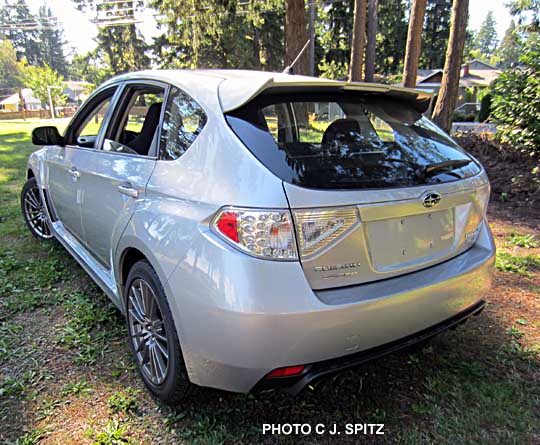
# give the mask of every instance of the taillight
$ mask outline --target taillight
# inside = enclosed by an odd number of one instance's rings
[[[222,208],[215,216],[212,223],[212,230],[232,245],[247,253],[261,258],[277,260],[297,260],[297,254],[291,217],[288,210],[262,210],[234,208]]]
[[[480,232],[481,224],[486,214],[489,201],[490,191],[490,186],[488,184],[479,188],[476,192],[475,199],[469,213],[468,220],[464,232],[464,242],[470,245],[475,244],[478,238]]]
[[[349,208],[324,209],[316,210],[300,210],[294,212],[294,216],[298,234],[298,241],[301,257],[307,257],[317,253],[349,231],[359,221],[357,209],[353,207]]]

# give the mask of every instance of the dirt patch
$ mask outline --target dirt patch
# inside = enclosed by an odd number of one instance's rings
[[[467,151],[477,158],[484,166],[489,176],[492,188],[492,200],[504,203],[500,210],[516,213],[525,217],[540,218],[540,208],[534,205],[540,201],[540,170],[533,174],[533,169],[540,166],[540,160],[529,156],[525,153],[513,149],[509,146],[498,142],[488,135],[482,136],[468,133],[455,135],[454,139]]]

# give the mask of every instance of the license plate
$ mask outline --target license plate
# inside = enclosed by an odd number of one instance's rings
[[[382,272],[410,266],[432,260],[447,253],[454,243],[454,209],[447,209],[438,211],[383,220],[371,221],[367,223],[367,237],[369,243],[371,258],[375,269]]]

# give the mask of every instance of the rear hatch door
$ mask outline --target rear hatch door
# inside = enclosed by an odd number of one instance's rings
[[[307,89],[303,87],[298,90],[288,86],[286,90],[273,88],[260,94],[246,104],[226,115],[230,126],[253,154],[268,168],[281,178],[293,214],[301,263],[313,289],[322,289],[368,282],[411,272],[446,260],[461,253],[473,244],[484,214],[489,192],[489,185],[480,165],[468,155],[449,137],[424,116],[425,102],[416,100],[414,94],[397,96],[386,92],[356,91],[340,88]]]

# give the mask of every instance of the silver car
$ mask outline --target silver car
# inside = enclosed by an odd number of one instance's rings
[[[281,385],[295,394],[315,379],[425,340],[447,328],[455,326],[485,308],[484,296],[490,285],[495,249],[485,215],[491,187],[483,167],[424,116],[431,97],[418,91],[380,85],[343,82],[283,74],[225,70],[177,71],[143,71],[116,77],[98,88],[73,118],[62,136],[55,127],[40,127],[33,131],[33,144],[45,146],[31,155],[21,201],[24,217],[32,234],[43,241],[53,238],[60,241],[126,316],[130,347],[145,384],[164,402],[177,402],[191,384],[239,392]]]

